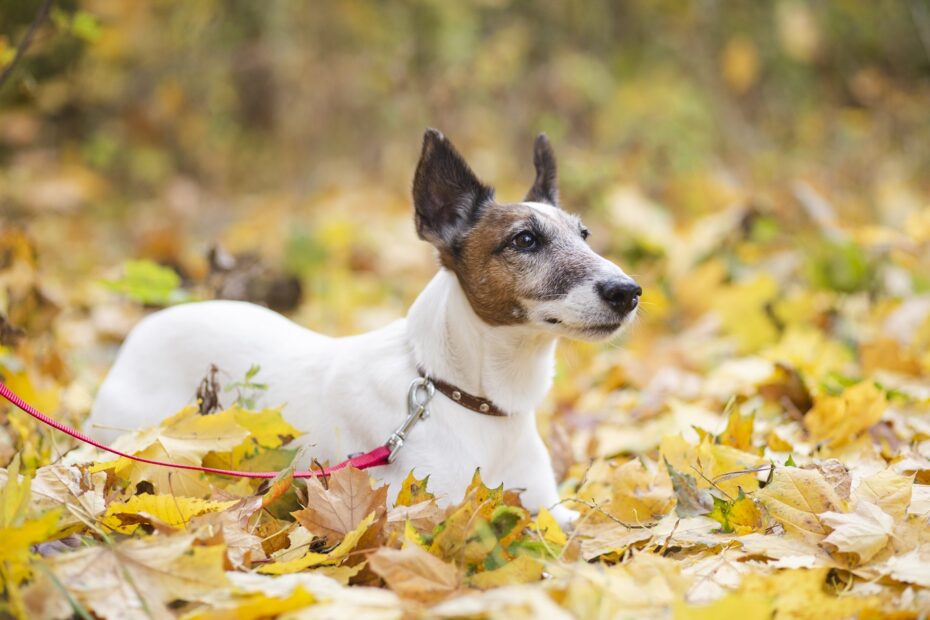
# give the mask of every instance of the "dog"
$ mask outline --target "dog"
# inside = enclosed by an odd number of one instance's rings
[[[389,484],[393,499],[408,471],[429,476],[431,490],[444,502],[460,499],[478,467],[485,482],[522,490],[522,502],[533,511],[545,506],[565,526],[577,515],[561,504],[549,454],[537,430],[534,412],[552,385],[556,341],[561,337],[597,341],[613,336],[634,321],[642,288],[616,265],[594,252],[586,241],[589,233],[579,219],[559,207],[555,156],[546,135],[540,134],[534,144],[535,181],[522,202],[496,202],[494,189],[482,183],[449,140],[440,131],[426,130],[413,184],[414,217],[417,235],[438,250],[440,268],[403,318],[373,332],[335,339],[309,330],[264,307],[237,301],[209,301],[178,305],[149,315],[131,331],[98,393],[88,423],[89,433],[106,442],[116,437],[113,427],[149,427],[192,401],[204,371],[214,364],[232,376],[242,376],[254,363],[261,366],[261,379],[268,387],[259,405],[285,404],[285,418],[307,434],[296,442],[308,445],[308,457],[335,463],[354,453],[381,445],[407,417],[408,386],[421,375],[439,389],[428,404],[430,415],[409,432],[393,463],[369,472]]]

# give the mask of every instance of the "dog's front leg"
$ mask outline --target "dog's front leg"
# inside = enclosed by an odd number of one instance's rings
[[[519,484],[512,485],[525,489],[521,495],[522,503],[535,514],[541,508],[547,508],[563,529],[569,526],[580,514],[559,503],[560,499],[550,456],[541,438],[536,432],[518,451],[512,466],[512,479]]]

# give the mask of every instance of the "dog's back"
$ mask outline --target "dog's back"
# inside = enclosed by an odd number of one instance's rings
[[[325,349],[331,345],[331,339],[302,328],[275,312],[253,304],[231,301],[211,301],[177,306],[152,314],[134,328],[124,344],[113,367],[101,387],[95,401],[87,430],[95,438],[110,442],[125,431],[155,425],[184,406],[194,402],[198,385],[214,363],[220,369],[220,383],[225,384],[241,380],[252,365],[260,365],[259,381],[264,377],[289,376],[282,369],[288,366],[294,350],[316,350],[325,355]],[[269,385],[268,402],[273,401],[280,386]],[[224,395],[223,402],[228,405],[234,396]]]

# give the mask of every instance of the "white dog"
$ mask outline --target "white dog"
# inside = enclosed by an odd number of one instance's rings
[[[556,340],[561,336],[590,340],[608,339],[633,319],[642,289],[619,268],[594,252],[585,241],[588,232],[578,219],[557,207],[555,158],[544,134],[537,138],[534,151],[536,181],[523,202],[499,204],[492,189],[482,184],[449,141],[437,130],[426,131],[413,189],[417,233],[438,250],[442,267],[413,304],[406,318],[372,332],[345,338],[332,338],[312,332],[265,308],[243,302],[215,301],[178,305],[147,317],[130,333],[94,404],[88,430],[98,438],[109,442],[117,433],[106,428],[149,427],[193,400],[199,382],[212,363],[231,376],[242,376],[251,365],[260,364],[264,406],[285,403],[285,417],[305,433],[308,457],[332,463],[383,444],[408,415],[408,387],[422,372],[438,389],[429,404],[430,415],[411,430],[391,465],[369,471],[396,492],[408,471],[430,476],[430,489],[446,501],[458,501],[479,466],[485,482],[523,490],[522,498],[527,508],[552,507],[557,519],[566,524],[575,513],[560,505],[550,458],[535,425],[534,410],[551,387]]]

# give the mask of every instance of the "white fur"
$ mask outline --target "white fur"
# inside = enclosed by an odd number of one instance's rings
[[[111,442],[121,431],[154,425],[193,400],[197,385],[211,364],[218,365],[226,382],[241,378],[253,363],[262,366],[256,380],[269,384],[259,404],[267,407],[285,403],[284,416],[306,435],[297,441],[310,446],[307,456],[334,463],[343,460],[350,453],[369,450],[382,444],[405,417],[408,384],[417,376],[416,365],[470,393],[486,397],[511,414],[508,418],[481,415],[459,406],[437,392],[430,406],[432,415],[414,428],[394,465],[369,470],[372,475],[390,484],[393,498],[408,471],[430,476],[430,488],[446,502],[459,501],[477,466],[487,484],[525,489],[521,498],[529,509],[554,506],[559,500],[549,455],[536,429],[533,412],[551,386],[557,334],[539,330],[538,326],[490,327],[473,312],[454,274],[442,268],[412,305],[407,318],[363,335],[336,339],[314,333],[269,310],[245,302],[215,301],[181,305],[150,315],[132,331],[99,392],[87,428],[96,438]],[[560,505],[553,512],[562,523],[569,521],[573,512]]]

